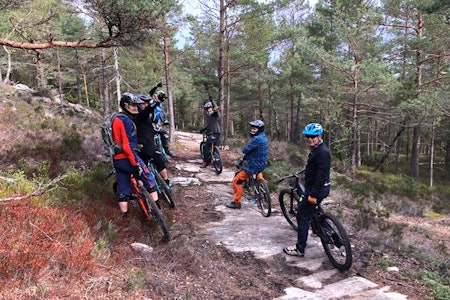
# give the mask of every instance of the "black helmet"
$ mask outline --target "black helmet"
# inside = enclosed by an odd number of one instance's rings
[[[258,133],[264,132],[265,123],[261,120],[255,120],[248,123],[252,127],[258,128],[258,131],[254,133],[254,132],[251,131],[250,133],[252,136],[255,135],[260,134]]]
[[[156,93],[154,95],[155,100],[160,101],[158,102],[163,102],[167,98],[165,93],[163,91],[159,90],[160,91],[156,91]]]
[[[139,104],[143,103],[143,101],[137,98],[134,94],[127,92],[123,94],[122,95],[120,101],[120,106],[124,111],[125,109],[125,103],[132,103]]]
[[[137,98],[140,100],[144,102],[149,102],[153,99],[149,96],[144,94],[139,94],[138,93]]]

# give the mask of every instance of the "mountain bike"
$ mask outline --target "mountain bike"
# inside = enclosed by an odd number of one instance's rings
[[[352,253],[350,241],[345,229],[337,217],[330,213],[324,211],[320,205],[316,205],[314,209],[314,213],[312,218],[311,225],[312,232],[320,238],[323,247],[327,256],[334,267],[341,271],[348,270],[352,264]],[[303,182],[303,178],[305,171],[304,169],[298,172],[279,179],[273,183],[278,184],[289,179],[289,188],[281,190],[279,194],[279,203],[284,216],[293,229],[298,230],[298,226],[296,217],[298,208],[298,202],[302,200],[305,189]]]
[[[221,155],[219,150],[216,146],[214,142],[209,149],[210,153],[211,161],[214,167],[216,174],[220,175],[223,169]],[[204,146],[206,142],[207,138],[207,134],[203,131],[203,139],[201,143],[200,144],[200,150],[201,156],[204,162],[205,155],[204,150]]]
[[[156,182],[156,188],[160,199],[164,200],[164,201],[169,207],[173,208],[177,207],[173,196],[171,187],[167,183],[162,177],[158,171],[157,171],[156,167],[153,162],[153,158],[152,160],[151,158],[147,165],[149,169],[153,174],[155,178]]]
[[[132,175],[130,179],[131,183],[131,198],[128,202],[137,203],[141,210],[144,216],[149,222],[155,218],[162,231],[165,242],[170,240],[170,235],[167,223],[163,212],[152,198],[141,181],[137,179]],[[113,190],[116,195],[117,193],[117,182],[113,182]],[[113,169],[107,177],[108,178],[112,176],[116,172]]]
[[[170,241],[170,235],[167,223],[164,215],[162,211],[151,197],[149,193],[144,186],[139,180],[132,176],[131,179],[132,195],[137,201],[146,219],[150,221],[155,218],[161,228],[165,241]]]
[[[252,203],[256,204],[260,210],[263,216],[268,217],[271,215],[271,203],[270,192],[267,183],[266,179],[257,179],[257,174],[251,174],[249,178],[243,183],[243,196]],[[238,170],[236,174],[242,170],[243,164],[241,160],[236,166]]]

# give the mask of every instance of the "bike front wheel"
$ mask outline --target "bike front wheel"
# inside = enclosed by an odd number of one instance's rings
[[[352,263],[352,253],[350,241],[345,229],[341,223],[334,215],[325,212],[321,215],[320,220],[321,225],[322,229],[320,238],[324,249],[330,261],[334,267],[341,271],[346,271],[351,267]]]
[[[141,199],[144,204],[143,208],[141,204],[141,208],[143,211],[145,216],[150,220],[154,218],[157,222],[161,229],[163,234],[163,237],[166,242],[170,240],[170,235],[166,219],[161,209],[160,210],[155,202],[147,191],[145,187],[141,186],[139,187],[140,195]]]
[[[261,180],[257,180],[256,184],[257,192],[257,199],[261,212],[263,216],[268,217],[271,215],[271,203],[270,192],[268,188],[267,181],[263,179],[259,179]]]
[[[280,191],[279,196],[279,202],[281,210],[285,218],[294,230],[298,231],[298,227],[297,220],[296,216],[298,208],[298,202],[297,198],[295,198],[294,192],[290,189],[284,189]]]
[[[160,198],[170,207],[175,209],[176,205],[173,197],[172,190],[166,182],[159,173],[156,173],[155,176],[158,186],[159,186],[158,191]]]
[[[212,153],[212,159],[215,171],[218,175],[222,173],[223,168],[222,163],[221,156],[220,152],[218,148],[214,146]]]

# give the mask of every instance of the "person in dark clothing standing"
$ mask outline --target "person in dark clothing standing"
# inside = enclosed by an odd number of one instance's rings
[[[242,160],[246,162],[245,166],[235,176],[232,181],[234,192],[234,201],[226,205],[228,208],[239,209],[241,208],[241,199],[243,191],[243,182],[253,174],[257,174],[257,179],[263,179],[263,170],[267,167],[268,163],[269,146],[268,139],[264,132],[265,123],[261,120],[255,120],[249,123],[251,127],[250,131],[251,139],[248,144],[243,147],[242,152],[244,156]]]
[[[322,139],[323,129],[321,124],[317,123],[309,123],[304,129],[302,133],[304,135],[311,150],[308,156],[305,174],[305,194],[300,196],[297,213],[298,233],[297,244],[285,247],[283,250],[286,254],[290,255],[303,257],[307,243],[308,232],[316,204],[320,204],[322,200],[328,196],[330,191],[330,179],[331,157],[330,151]]]
[[[212,100],[208,100],[210,101],[203,105],[207,115],[207,126],[200,130],[200,134],[206,132],[207,136],[207,139],[204,145],[203,151],[204,155],[203,161],[201,167],[201,168],[205,168],[211,163],[211,158],[210,151],[208,151],[213,143],[218,147],[220,140],[221,129],[219,117],[220,118],[219,109]]]
[[[137,98],[143,102],[138,105],[139,113],[133,118],[137,128],[138,143],[143,147],[140,150],[139,156],[147,163],[152,159],[155,166],[158,172],[168,185],[170,184],[165,159],[155,143],[154,136],[155,138],[155,132],[153,127],[151,114],[153,113],[155,109],[160,103],[158,100],[152,99],[149,95],[139,94]]]

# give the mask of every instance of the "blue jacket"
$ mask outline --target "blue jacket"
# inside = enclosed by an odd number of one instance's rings
[[[266,168],[268,164],[268,160],[269,148],[268,139],[263,131],[251,138],[250,142],[242,149],[246,163],[243,170],[251,174],[257,174],[261,172]]]

